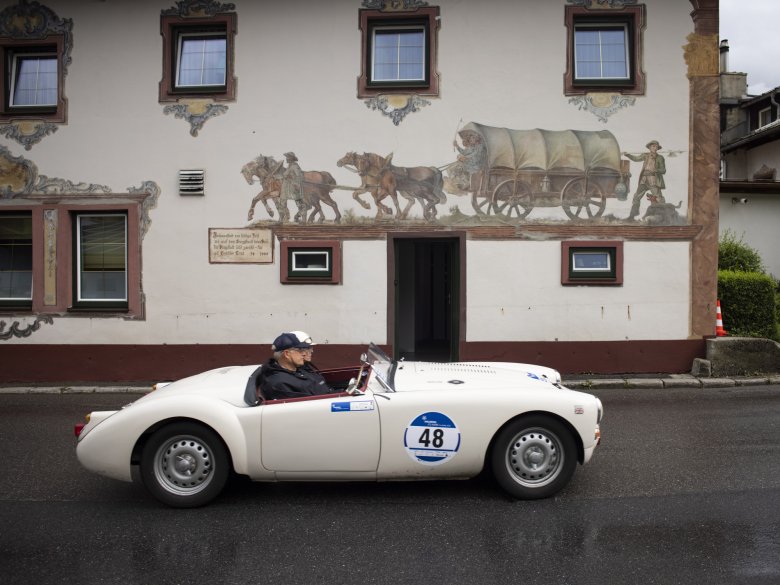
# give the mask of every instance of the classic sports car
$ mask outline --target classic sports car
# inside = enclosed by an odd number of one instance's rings
[[[586,464],[600,440],[601,403],[598,397],[562,388],[559,372],[546,367],[509,363],[437,363],[394,361],[372,343],[357,367],[320,372],[338,393],[294,399],[264,401],[256,386],[261,366],[222,367],[162,386],[118,411],[91,412],[86,424],[76,425],[78,459],[87,469],[112,478],[131,482],[133,466],[138,465],[140,479],[151,494],[172,507],[193,507],[206,504],[221,492],[231,469],[256,481],[411,480],[475,477],[489,463],[500,486],[517,499],[545,498],[561,490],[573,475],[577,463]]]

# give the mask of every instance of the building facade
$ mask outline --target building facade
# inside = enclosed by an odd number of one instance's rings
[[[777,229],[777,218],[780,213],[780,181],[777,176],[780,162],[780,86],[757,96],[747,94],[747,74],[728,71],[728,41],[721,41],[721,139],[720,230],[722,235],[727,231],[744,241],[759,252],[767,270],[776,277],[780,277],[780,236]]]
[[[616,0],[492,1],[347,0],[290,2],[125,0],[91,3],[21,0],[0,5],[4,100],[0,114],[0,353],[3,382],[138,381],[173,378],[226,364],[261,362],[280,331],[306,329],[318,343],[315,362],[322,367],[354,363],[369,340],[406,359],[531,361],[569,372],[686,372],[714,331],[718,225],[718,0]]]

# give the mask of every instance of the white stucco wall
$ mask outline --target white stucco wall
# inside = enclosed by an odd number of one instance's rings
[[[237,0],[238,27],[235,61],[237,99],[226,113],[207,121],[197,138],[191,137],[188,123],[165,114],[158,98],[161,64],[160,10],[175,6],[173,1],[127,0],[81,3],[45,1],[59,16],[73,19],[73,61],[67,75],[68,123],[29,150],[2,136],[0,143],[36,164],[41,175],[104,184],[121,193],[150,179],[162,190],[143,244],[143,283],[146,317],[142,322],[115,318],[59,318],[29,338],[8,343],[266,343],[282,329],[301,328],[330,343],[386,342],[387,242],[350,239],[344,242],[344,279],[340,286],[286,286],[279,284],[278,243],[274,265],[211,265],[208,261],[208,227],[245,228],[248,205],[260,186],[248,185],[240,173],[242,165],[261,153],[280,159],[283,152],[295,151],[304,170],[328,170],[341,185],[358,185],[358,178],[335,164],[346,151],[394,153],[394,164],[442,166],[456,159],[452,143],[457,129],[469,121],[515,129],[608,130],[617,137],[622,151],[643,152],[649,139],[659,140],[665,151],[680,151],[679,157],[667,154],[666,200],[687,207],[688,85],[682,47],[693,28],[688,1],[660,0],[648,1],[644,53],[647,93],[603,122],[573,105],[563,93],[565,50],[564,1],[488,1],[441,0],[438,69],[441,74],[441,95],[397,126],[355,97],[360,55],[359,0],[302,1],[265,3]],[[627,242],[625,246],[625,285],[618,288],[560,286],[560,242],[517,242],[470,242],[468,247],[467,340],[582,340],[687,338],[688,328],[688,243]],[[206,169],[206,196],[179,197],[177,182],[179,169]],[[342,212],[351,209],[357,216],[374,216],[355,205],[348,190],[333,192]],[[529,219],[567,220],[560,207],[535,210]],[[629,201],[609,200],[605,214],[626,218]],[[471,213],[468,198],[451,195],[441,210],[457,205]],[[632,193],[641,165],[632,162]],[[517,270],[505,270],[506,256],[510,255]],[[255,219],[269,219],[260,206]]]
[[[776,194],[722,192],[720,198],[720,221],[719,226],[721,237],[728,229],[736,237],[758,251],[767,271],[776,277],[780,279],[780,230],[778,230],[778,217],[780,217],[780,195]],[[739,200],[746,199],[747,203],[732,203],[733,198]]]
[[[561,242],[529,242],[519,249],[506,242],[471,242],[468,248],[468,341],[518,340],[527,341],[589,341],[655,339],[680,339],[688,333],[690,282],[686,270],[689,260],[689,245],[685,243],[648,244],[629,242],[624,243],[624,284],[620,286],[565,286],[561,284]],[[501,260],[502,268],[496,269],[496,260]]]

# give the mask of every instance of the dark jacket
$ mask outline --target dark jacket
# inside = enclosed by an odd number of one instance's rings
[[[294,398],[333,393],[332,389],[328,386],[323,377],[317,372],[305,366],[293,371],[288,370],[279,365],[274,359],[270,359],[264,366],[260,374],[259,386],[266,400],[286,398]]]

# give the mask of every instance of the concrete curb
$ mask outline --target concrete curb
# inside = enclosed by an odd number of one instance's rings
[[[0,394],[58,394],[62,395],[67,394],[144,394],[151,391],[151,385],[139,386],[99,386],[92,385],[88,386],[10,386],[0,387]]]
[[[633,378],[627,377],[607,378],[580,377],[569,379],[563,378],[563,385],[571,389],[587,391],[593,389],[658,389],[665,388],[672,389],[689,388],[700,389],[754,386],[776,384],[780,384],[780,374],[747,377],[743,376],[730,378],[722,377],[716,378],[696,377],[691,375],[683,374],[666,377]]]

